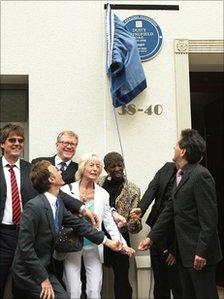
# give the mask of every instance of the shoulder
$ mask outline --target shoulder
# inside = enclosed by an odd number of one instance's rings
[[[25,160],[21,159],[20,160],[20,164],[21,168],[24,168],[31,169],[32,164],[29,162]]]
[[[31,163],[34,164],[40,161],[45,160],[50,161],[52,163],[54,160],[55,156],[51,156],[53,157],[39,157],[32,160]]]
[[[136,193],[140,193],[140,188],[134,183],[130,181],[127,181],[129,189],[131,189],[129,190]]]
[[[174,167],[176,167],[174,162],[166,162],[162,167],[160,170],[172,170],[176,168]]]
[[[66,184],[60,188],[63,192],[68,193],[69,193],[74,190],[78,188],[79,182],[73,182],[69,184]]]
[[[97,183],[99,186],[103,186],[103,185],[106,180],[108,176],[100,176],[98,179]]]
[[[214,179],[213,178],[211,174],[208,169],[201,165],[202,164],[197,164],[194,168],[192,172],[192,175],[196,177],[196,178],[200,178],[200,177],[204,178],[208,177],[206,178],[210,178]]]
[[[95,183],[95,189],[97,193],[102,195],[102,197],[108,197],[109,199],[109,193],[103,188]]]
[[[25,204],[24,211],[26,211],[30,209],[36,212],[40,209],[42,210],[44,208],[43,195],[44,197],[43,193],[41,196],[40,194],[35,197],[31,199]]]

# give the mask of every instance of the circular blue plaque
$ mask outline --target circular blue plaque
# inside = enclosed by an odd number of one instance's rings
[[[141,60],[144,61],[151,59],[157,55],[161,48],[163,40],[162,32],[160,28],[156,22],[150,18],[146,16],[142,15],[134,15],[129,17],[123,21],[127,28],[132,34],[136,39]]]

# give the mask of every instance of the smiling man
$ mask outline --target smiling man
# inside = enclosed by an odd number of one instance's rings
[[[56,141],[56,146],[57,154],[51,157],[41,157],[34,159],[33,159],[31,163],[34,164],[39,161],[44,160],[46,160],[50,162],[55,166],[62,171],[62,177],[65,183],[65,184],[69,184],[75,181],[75,172],[76,172],[78,168],[78,164],[73,161],[72,160],[76,152],[77,147],[78,143],[78,136],[75,132],[68,130],[64,130],[58,134]]]
[[[2,153],[3,155],[0,159],[0,239],[0,298],[2,299],[3,297],[5,285],[13,259],[18,237],[18,230],[20,223],[20,216],[25,204],[30,198],[34,197],[37,193],[33,188],[30,181],[29,176],[31,165],[29,162],[20,159],[24,146],[24,129],[20,123],[9,123],[2,128],[0,140]]]

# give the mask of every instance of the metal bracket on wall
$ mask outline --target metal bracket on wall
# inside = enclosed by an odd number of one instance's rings
[[[135,4],[110,4],[111,9],[122,10],[179,10],[179,5],[153,5]],[[105,4],[104,7],[105,10],[107,8],[107,4]]]

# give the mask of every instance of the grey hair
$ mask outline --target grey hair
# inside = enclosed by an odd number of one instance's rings
[[[58,134],[56,141],[56,143],[60,142],[61,137],[64,135],[70,136],[71,137],[75,137],[77,141],[78,144],[78,139],[79,139],[78,135],[73,131],[69,130],[64,130]]]
[[[101,174],[103,167],[103,165],[99,158],[96,154],[92,153],[90,153],[83,155],[80,159],[78,165],[78,169],[76,173],[75,172],[75,177],[77,181],[81,179],[83,175],[86,163],[90,161],[95,161],[99,162],[100,166],[100,171],[99,175]]]

